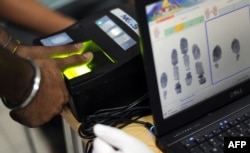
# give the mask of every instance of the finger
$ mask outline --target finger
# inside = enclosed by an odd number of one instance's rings
[[[75,54],[79,52],[80,54],[80,52],[83,48],[83,44],[81,43],[75,43],[77,44],[64,45],[60,46],[56,46],[50,47],[48,55],[53,58],[54,57],[61,56],[59,55],[72,56],[70,55]]]
[[[45,46],[32,46],[20,45],[16,54],[22,57],[29,58],[37,59],[48,58],[54,58],[58,56],[64,55],[64,57],[70,56],[73,54],[82,53],[80,52],[83,48],[83,44],[82,43],[79,43],[75,44],[65,45],[57,46],[53,46],[49,47]]]
[[[93,143],[93,152],[91,153],[115,153],[114,147],[113,149],[109,144],[108,144],[102,140],[98,138],[95,138],[94,142]]]
[[[85,53],[81,55],[73,55],[69,57],[66,58],[54,59],[56,61],[57,65],[61,71],[62,70],[63,70],[68,67],[82,64],[89,62],[93,59],[93,54],[90,52],[86,52],[88,53]]]

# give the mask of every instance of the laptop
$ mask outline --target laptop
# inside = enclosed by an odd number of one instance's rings
[[[249,129],[250,101],[250,4],[249,0],[136,0],[135,6],[137,12],[141,38],[142,54],[144,61],[150,101],[155,128],[156,142],[157,146],[164,152],[182,153],[193,152],[223,152],[224,138],[229,137],[250,137]]]

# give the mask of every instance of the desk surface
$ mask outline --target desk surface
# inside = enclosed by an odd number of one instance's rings
[[[161,151],[156,147],[155,142],[155,137],[143,126],[139,124],[133,123],[123,128],[122,130],[131,135],[137,138],[143,142],[147,145],[156,153],[161,153]],[[61,115],[68,123],[75,132],[77,132],[80,125],[80,124],[76,119],[69,108],[67,107],[65,107]],[[147,116],[140,119],[142,121],[146,121],[152,123],[152,116],[150,115],[151,116]],[[83,142],[85,142],[84,139]]]

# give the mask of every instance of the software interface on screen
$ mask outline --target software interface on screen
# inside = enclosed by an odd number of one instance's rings
[[[245,80],[250,78],[250,23],[249,13],[250,11],[249,0],[209,0],[183,1],[174,1],[161,1],[146,6],[147,16],[154,61],[155,65],[162,108],[163,117],[167,118],[197,103]]]

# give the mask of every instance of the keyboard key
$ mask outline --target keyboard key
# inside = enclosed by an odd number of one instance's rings
[[[239,132],[235,129],[233,128],[231,128],[226,131],[226,132],[229,136],[234,137],[238,136],[240,133],[241,132]]]
[[[246,118],[245,116],[241,116],[242,117],[238,117],[236,120],[240,122],[242,122],[247,119]]]
[[[224,142],[224,137],[228,137],[228,136],[225,132],[220,134],[216,137],[221,141]]]
[[[220,129],[224,131],[230,128],[230,125],[229,124],[225,124],[225,125],[220,126]]]
[[[213,148],[212,147],[211,153],[224,153],[224,152],[221,148],[217,147]]]
[[[239,134],[238,137],[249,137],[250,135],[247,131],[244,132]]]
[[[203,150],[205,152],[207,152],[213,148],[208,142],[205,142],[199,145],[202,151]]]
[[[195,141],[199,144],[205,141],[206,139],[204,137],[200,136],[199,137],[195,137]]]
[[[250,135],[250,129],[249,129],[245,131],[247,132],[246,133]]]
[[[202,150],[197,146],[195,147],[194,147],[190,149],[190,153],[202,153]]]
[[[233,127],[238,124],[239,124],[239,121],[237,120],[232,120],[234,121],[230,121],[229,124]]]
[[[220,147],[223,151],[224,149],[224,142],[221,144],[220,143],[219,149]]]
[[[220,145],[222,143],[218,138],[214,137],[214,138],[209,139],[209,143],[214,147],[216,147]]]
[[[187,139],[181,142],[184,147],[188,150],[189,150],[197,144],[193,141],[189,141],[191,140]]]
[[[250,112],[246,113],[245,112],[244,117],[246,117],[247,119],[250,118]]]
[[[214,136],[213,132],[211,132],[209,133],[204,135],[204,138],[208,140],[213,137],[214,137]]]
[[[223,131],[219,128],[216,129],[212,131],[214,135],[217,135],[221,133]]]
[[[246,131],[247,130],[249,129],[242,123],[241,123],[237,125],[236,124],[235,129],[242,133]]]
[[[250,127],[250,119],[248,119],[244,121],[244,123],[249,129]]]

